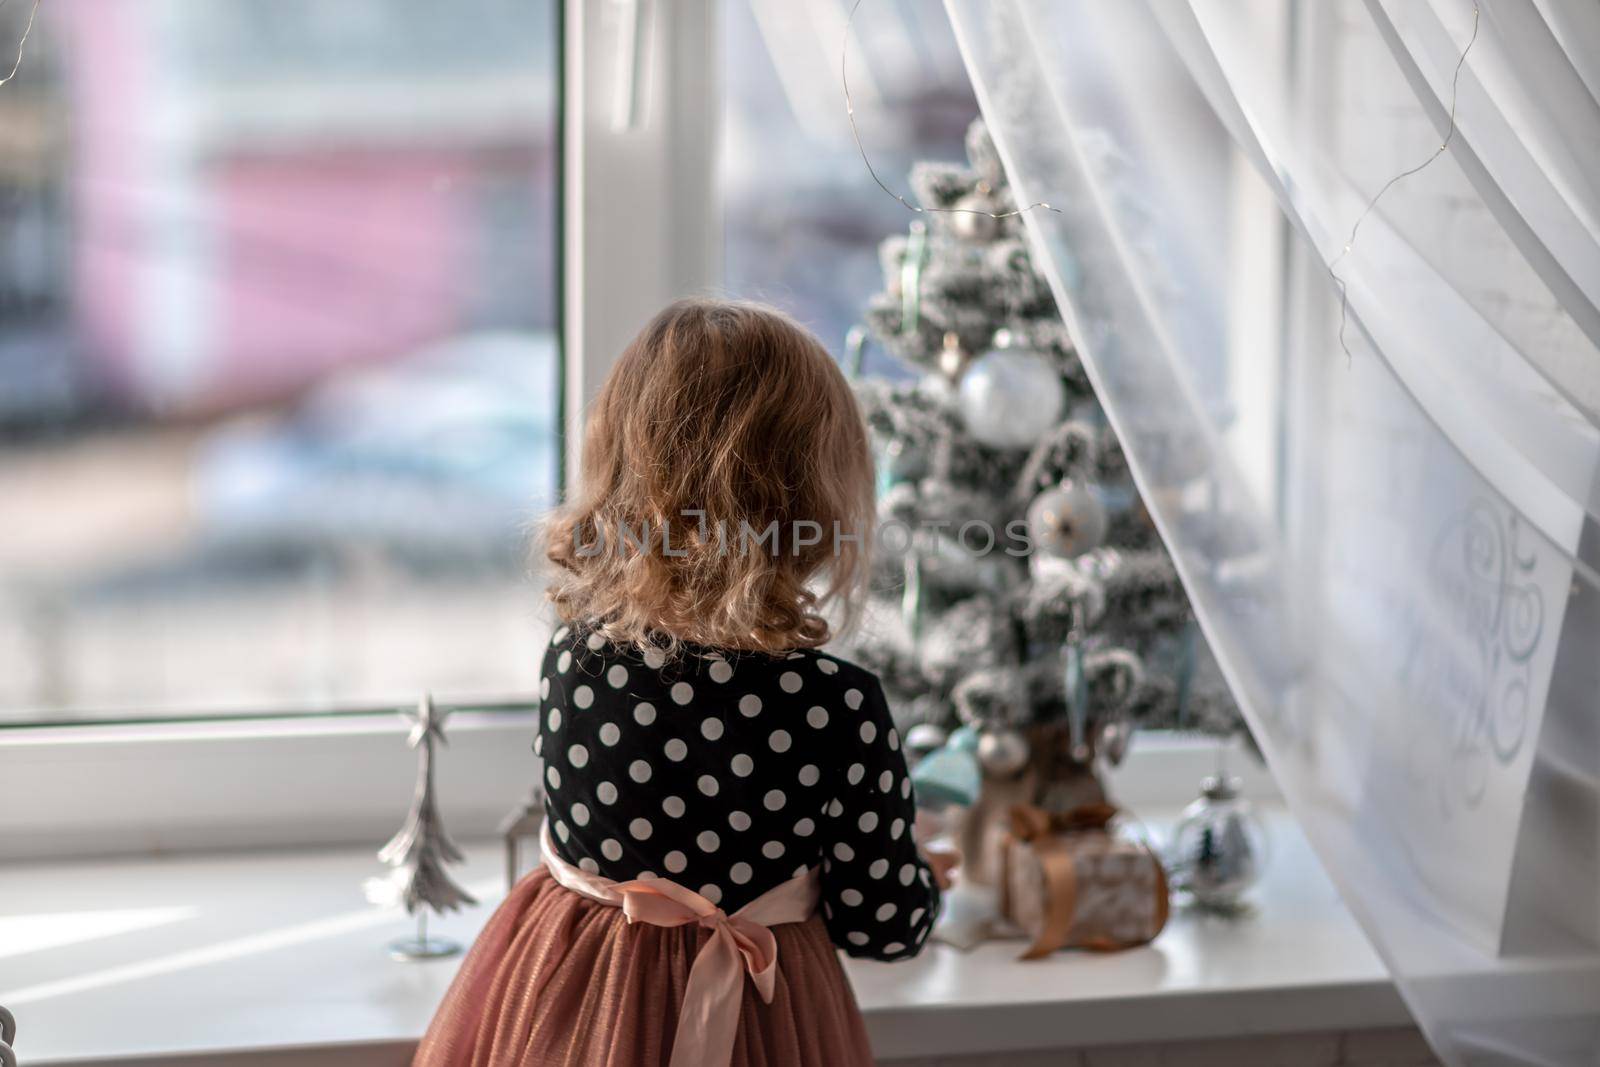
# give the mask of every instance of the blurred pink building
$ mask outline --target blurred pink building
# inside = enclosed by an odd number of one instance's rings
[[[425,5],[361,0],[259,4],[223,0],[65,0],[47,7],[70,128],[67,207],[73,313],[88,377],[131,409],[206,413],[293,395],[341,365],[393,358],[429,341],[472,329],[548,327],[553,296],[553,65],[547,5],[485,0],[443,6],[449,32]]]

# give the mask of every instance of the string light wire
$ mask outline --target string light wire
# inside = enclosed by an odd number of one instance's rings
[[[932,213],[968,214],[985,216],[997,220],[1018,216],[1039,207],[1059,214],[1060,209],[1041,201],[1025,207],[1004,212],[992,212],[971,208],[949,207],[926,207],[913,204],[886,184],[873,166],[859,132],[848,79],[849,42],[855,17],[864,0],[854,0],[844,26],[840,68],[844,102],[852,137],[866,169],[877,186],[912,212],[924,214]]]
[[[27,41],[32,31],[40,4],[41,0],[33,0],[27,20],[17,46],[16,56],[11,69],[0,81],[0,86],[7,84],[16,76],[21,66]],[[0,8],[4,7],[10,0],[0,0]]]
[[[1340,315],[1338,339],[1347,361],[1353,358],[1346,339],[1349,303],[1346,281],[1338,274],[1337,267],[1351,251],[1362,224],[1375,209],[1379,201],[1394,185],[1426,168],[1448,149],[1457,131],[1458,78],[1479,33],[1480,7],[1474,2],[1471,34],[1457,61],[1452,75],[1449,117],[1446,133],[1438,147],[1423,161],[1389,179],[1368,202],[1353,224],[1341,251],[1328,263],[1328,273],[1340,291]]]

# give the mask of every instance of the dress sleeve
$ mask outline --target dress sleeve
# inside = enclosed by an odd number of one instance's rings
[[[915,803],[900,742],[878,680],[869,676],[843,692],[844,716],[838,736],[840,757],[835,769],[835,796],[825,809],[822,890],[824,915],[832,940],[852,956],[886,960],[910,958],[919,952],[938,914],[940,892],[914,841]]]

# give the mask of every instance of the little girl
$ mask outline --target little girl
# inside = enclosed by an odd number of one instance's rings
[[[549,523],[545,551],[557,571],[549,593],[563,622],[544,657],[539,737],[548,801],[542,867],[521,881],[486,925],[421,1044],[416,1064],[722,1067],[726,1064],[849,1067],[873,1062],[862,1020],[834,949],[882,961],[909,958],[922,948],[939,909],[939,885],[913,840],[914,802],[900,743],[876,676],[818,649],[831,635],[821,611],[832,600],[848,610],[872,527],[873,477],[866,432],[847,382],[818,341],[781,313],[755,305],[699,300],[670,305],[642,331],[611,371],[587,423],[580,494]]]

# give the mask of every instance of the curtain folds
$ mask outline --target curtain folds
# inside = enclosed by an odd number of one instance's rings
[[[1600,258],[1600,20],[1593,5],[1557,0],[1379,0],[1337,5],[1261,0],[946,0],[974,85],[1019,202],[1054,205],[1027,215],[1031,240],[1220,661],[1293,809],[1440,1055],[1452,1064],[1600,1063]],[[1445,152],[1368,204],[1387,182],[1449,141]]]

